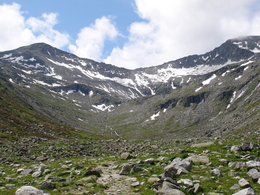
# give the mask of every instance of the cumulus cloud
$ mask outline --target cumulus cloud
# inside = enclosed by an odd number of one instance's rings
[[[260,4],[258,0],[204,0],[182,1],[184,0],[163,0],[159,1],[143,0],[135,0],[137,13],[145,21],[132,23],[129,29],[129,33],[128,40],[122,48],[117,47],[112,50],[111,55],[106,58],[105,62],[132,69],[140,67],[156,65],[188,55],[204,53],[214,48],[228,39],[246,35],[260,34],[260,12],[256,11],[252,12],[252,7],[256,6],[256,4]]]
[[[58,14],[54,13],[44,14],[39,18],[30,17],[29,20],[25,18],[20,10],[20,5],[15,3],[10,5],[6,4],[0,5],[0,29],[1,27],[0,36],[1,42],[0,46],[0,50],[4,50],[13,49],[21,46],[30,44],[38,42],[44,42],[60,48],[64,46],[69,43],[69,35],[65,33],[62,33],[58,31],[53,29],[54,25],[58,23],[57,18]]]
[[[85,57],[90,58],[94,60],[101,61],[104,45],[105,41],[108,40],[112,40],[116,38],[119,34],[119,33],[109,17],[102,16],[104,17],[96,19],[94,24],[92,24],[88,27],[85,27],[79,32],[78,37],[76,41],[76,45],[71,44],[69,47],[72,52],[81,57]]]

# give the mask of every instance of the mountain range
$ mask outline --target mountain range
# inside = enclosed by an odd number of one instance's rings
[[[165,139],[189,137],[218,136],[239,133],[249,133],[259,130],[260,120],[260,36],[248,36],[228,40],[218,47],[202,55],[193,55],[185,57],[159,65],[131,70],[79,57],[70,53],[60,50],[44,43],[38,43],[8,51],[0,52],[0,73],[1,89],[7,89],[13,93],[11,97],[15,97],[24,102],[31,111],[52,121],[100,135],[137,139],[143,138],[158,139]],[[8,116],[1,114],[0,120],[1,124],[0,129],[9,128],[6,124]],[[3,105],[4,94],[2,90],[0,97]],[[35,125],[32,120],[31,125]]]

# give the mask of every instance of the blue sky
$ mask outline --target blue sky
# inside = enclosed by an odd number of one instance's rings
[[[204,53],[218,46],[228,39],[248,35],[260,35],[260,0],[197,0],[190,1],[178,0],[136,0],[59,0],[55,1],[47,0],[0,0],[0,43],[0,51],[8,50],[38,42],[45,42],[51,45],[75,54],[80,57],[89,58],[97,61],[101,61],[130,69],[158,65],[188,55]]]

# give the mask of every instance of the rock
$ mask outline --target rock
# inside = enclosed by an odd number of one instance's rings
[[[171,164],[169,165],[164,168],[164,172],[162,176],[163,179],[169,177],[169,178],[173,178],[174,176],[174,174],[175,176],[177,172],[177,168],[173,165]]]
[[[251,169],[247,172],[247,173],[250,178],[251,176],[253,180],[258,180],[260,177],[260,173],[257,169],[253,168]]]
[[[238,183],[241,187],[249,187],[250,185],[250,183],[246,180],[243,178],[241,178]]]
[[[200,143],[194,144],[190,147],[193,147],[200,148],[209,146],[214,144],[214,143],[210,141],[211,142]]]
[[[143,171],[146,170],[136,165],[134,165],[132,169],[134,172],[137,172]]]
[[[6,184],[5,187],[8,188],[12,188],[17,186],[14,184]]]
[[[101,171],[99,170],[87,170],[89,171],[85,172],[84,176],[87,176],[94,175],[98,177],[102,176],[101,175]]]
[[[123,153],[122,153],[120,157],[120,158],[124,160],[129,159],[131,158],[131,154],[127,152]]]
[[[43,184],[42,182],[41,188],[44,189],[55,189],[56,185],[54,182],[44,182]]]
[[[179,190],[179,186],[176,185],[172,183],[165,181],[164,180],[162,187],[156,194],[159,195],[186,195],[181,191]]]
[[[156,175],[154,175],[150,177],[147,182],[150,183],[154,183],[160,181],[159,177]]]
[[[144,163],[150,165],[154,165],[155,163],[155,159],[154,158],[151,158],[144,160]]]
[[[260,167],[260,162],[258,161],[249,161],[247,162],[246,163],[247,167],[250,168]]]
[[[25,169],[19,173],[22,175],[28,175],[32,173],[32,169]]]
[[[181,167],[187,170],[188,171],[190,171],[192,167],[192,163],[186,160],[182,160],[181,158],[175,158],[172,162],[171,164],[175,166],[176,168],[180,168]]]
[[[231,194],[234,195],[256,195],[254,191],[251,187],[238,191],[237,193]]]
[[[202,188],[200,184],[199,183],[195,183],[197,184],[194,184],[193,191],[195,194],[199,192]]]
[[[220,176],[222,176],[222,171],[219,169],[215,168],[211,170],[210,169],[210,173],[213,175]]]
[[[38,157],[34,160],[39,161],[45,161],[49,158],[41,156],[39,157]]]
[[[32,177],[37,177],[35,178],[40,177],[42,176],[42,172],[38,171],[34,172],[32,175]]]
[[[235,145],[231,147],[230,151],[232,152],[236,152],[240,150],[240,146],[236,145]]]
[[[132,187],[136,187],[142,184],[138,181],[131,184]]]
[[[239,184],[235,184],[229,189],[232,190],[236,190],[240,188],[240,185]]]
[[[225,164],[228,164],[230,162],[226,159],[220,159],[219,161]]]
[[[247,168],[246,163],[244,162],[237,162],[235,166],[235,169],[244,170],[248,169]]]
[[[189,179],[180,179],[180,181],[179,179],[177,183],[180,184],[182,184],[186,186],[191,187],[193,186],[193,182]]]
[[[51,195],[48,193],[44,193],[44,191],[40,190],[39,190],[36,188],[32,186],[24,186],[20,188],[15,192],[15,195]]]
[[[198,155],[194,155],[192,156],[191,156],[185,159],[186,160],[191,161],[195,163],[199,163],[197,162],[208,164],[210,161],[209,157],[205,156]]]
[[[126,163],[124,164],[123,164],[122,168],[119,174],[122,175],[128,175],[130,173],[132,166],[132,164]]]

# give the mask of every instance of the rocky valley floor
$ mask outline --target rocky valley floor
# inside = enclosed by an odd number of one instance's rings
[[[83,194],[106,194],[110,195],[123,194],[172,194],[180,195],[185,194],[226,195],[233,194],[237,195],[260,194],[260,145],[258,145],[260,137],[259,132],[249,134],[230,137],[177,140],[145,140],[141,141],[114,139],[105,140],[88,138],[82,139],[68,139],[64,138],[55,140],[31,137],[12,141],[1,139],[0,146],[1,154],[0,159],[0,194],[9,195],[24,195],[26,190],[33,191],[38,195]]]

